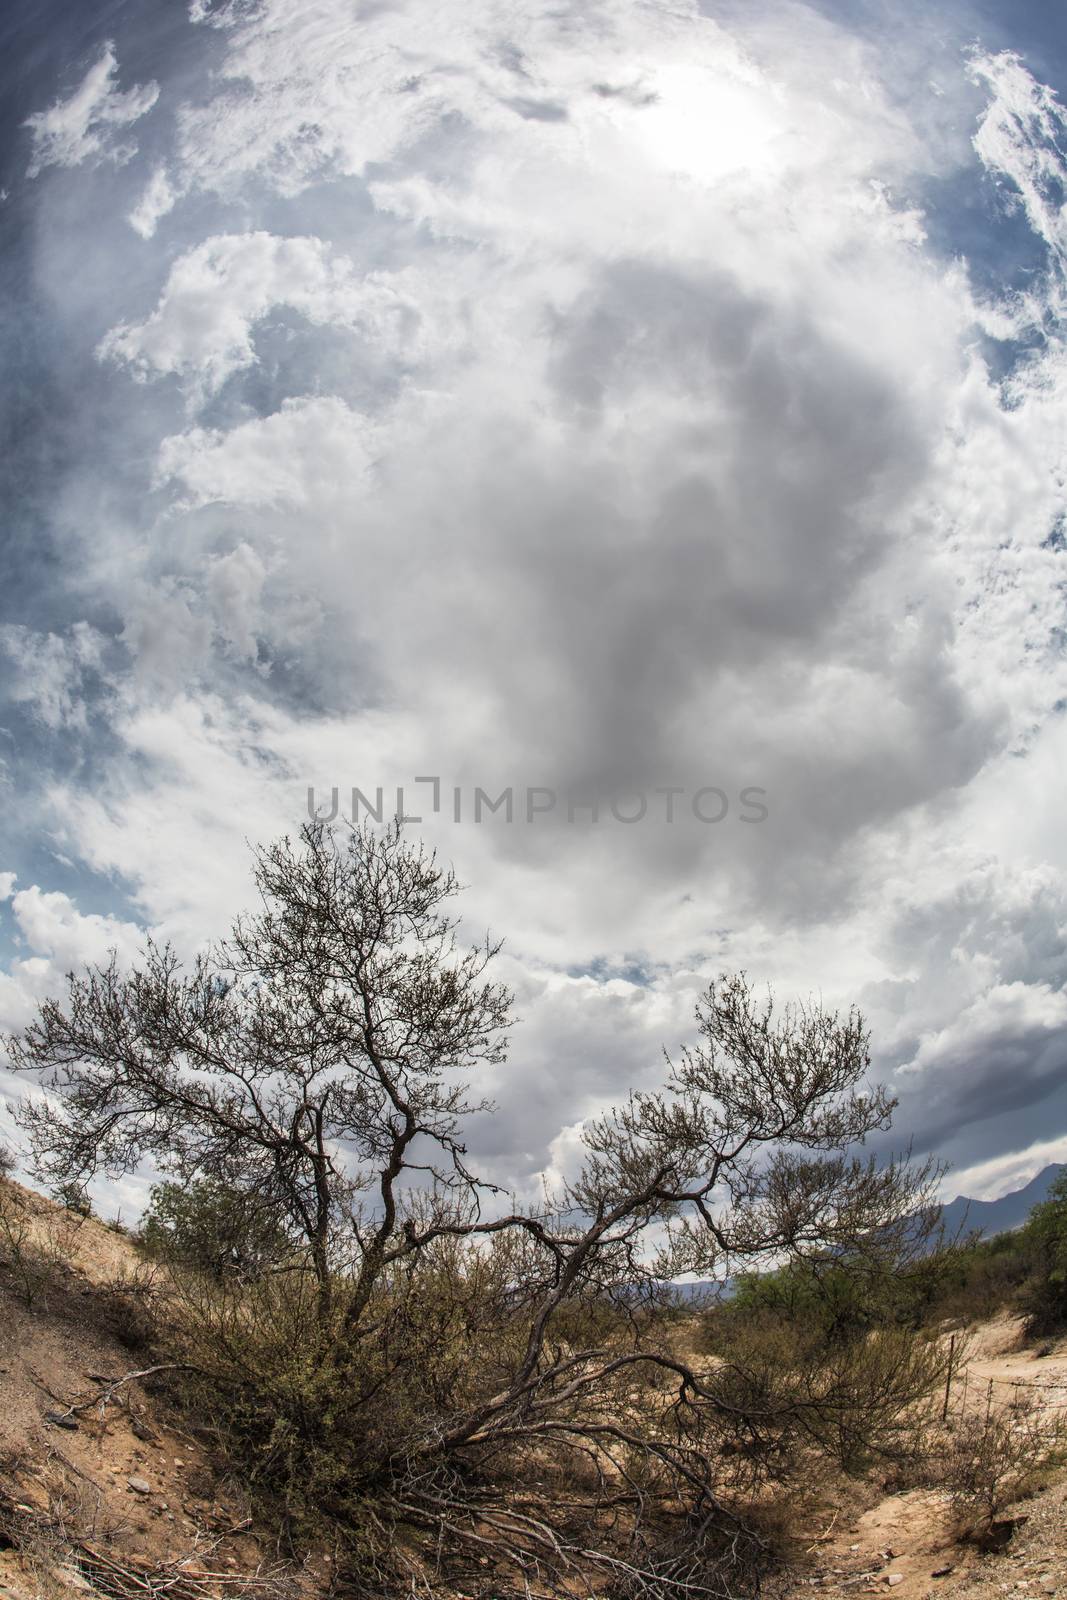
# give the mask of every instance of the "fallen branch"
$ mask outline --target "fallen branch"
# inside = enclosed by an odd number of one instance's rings
[[[90,1375],[97,1381],[106,1385],[103,1391],[85,1401],[70,1404],[61,1415],[65,1417],[72,1417],[99,1405],[101,1417],[107,1404],[111,1402],[118,1391],[129,1383],[142,1380],[163,1372],[181,1370],[196,1370],[192,1363],[180,1362],[158,1364],[125,1374],[120,1378],[109,1380],[96,1375]]]
[[[264,1572],[259,1568],[253,1573],[241,1576],[207,1566],[203,1550],[192,1550],[168,1562],[150,1563],[129,1555],[121,1559],[70,1533],[55,1517],[18,1502],[6,1490],[0,1489],[0,1524],[16,1548],[43,1534],[58,1535],[66,1550],[68,1559],[108,1600],[240,1600],[260,1596],[267,1600],[293,1600],[299,1590],[286,1567]]]
[[[806,1553],[810,1554],[815,1550],[817,1546],[827,1541],[833,1530],[840,1514],[838,1509],[834,1514],[826,1529],[813,1541],[812,1545],[808,1547]]]

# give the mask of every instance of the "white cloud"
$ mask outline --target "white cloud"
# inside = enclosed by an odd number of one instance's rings
[[[1056,307],[1055,291],[1036,281],[1027,303],[985,300],[927,238],[921,184],[966,162],[974,92],[962,64],[930,89],[927,68],[797,7],[752,7],[724,26],[684,2],[522,12],[489,0],[442,17],[413,2],[372,8],[355,27],[344,0],[194,9],[217,28],[210,70],[178,110],[178,137],[121,205],[146,243],[137,305],[108,305],[100,381],[138,446],[152,496],[125,517],[87,516],[89,585],[123,620],[133,671],[111,708],[107,792],[52,794],[67,852],[132,882],[147,919],[194,940],[218,931],[248,892],[243,841],[299,824],[307,784],[389,788],[427,771],[466,788],[582,781],[598,793],[676,783],[765,787],[772,815],[763,827],[450,825],[447,808],[424,825],[471,885],[469,917],[507,934],[523,1014],[514,1073],[494,1083],[503,1113],[479,1131],[499,1173],[564,1162],[578,1120],[654,1066],[658,1042],[683,1033],[695,986],[719,963],[870,1011],[882,1072],[902,1071],[902,1132],[938,1133],[973,1168],[997,1135],[1021,1151],[1040,1134],[1040,1098],[1062,1070],[1067,894],[1057,772],[1063,758],[1062,543],[1049,536],[1066,509],[1063,348],[1051,337],[1003,383],[986,353]],[[976,140],[979,157],[1013,187],[1052,260],[1063,245],[1055,192],[1057,105],[1013,57],[980,58],[972,69],[991,94]],[[178,196],[208,201],[175,209],[164,248],[152,233]],[[196,418],[181,416],[162,377],[175,378]],[[71,716],[59,690],[38,695],[58,721]]]
[[[359,276],[350,261],[316,238],[281,238],[262,232],[214,237],[182,255],[172,266],[157,309],[146,321],[114,327],[100,344],[100,356],[128,363],[141,378],[170,373],[193,377],[208,394],[234,373],[255,363],[252,328],[274,308],[282,305],[298,312],[314,325],[356,329],[373,338],[397,341],[415,317],[411,307],[388,282],[375,275]]]
[[[42,890],[37,884],[4,896],[10,908],[16,945],[25,947],[29,953],[15,959],[0,977],[0,1029],[18,1028],[30,1020],[39,1001],[62,990],[66,972],[81,969],[85,964],[106,962],[112,949],[124,963],[133,959],[143,943],[143,929],[114,917],[80,913],[67,894]]]
[[[172,209],[177,197],[172,187],[165,167],[158,166],[133,210],[129,213],[129,221],[132,228],[145,240],[151,239],[160,220]]]
[[[308,717],[292,718],[261,697],[175,692],[180,675],[175,673],[165,700],[131,696],[113,719],[113,733],[120,747],[110,765],[107,789],[82,794],[57,786],[48,798],[57,841],[103,876],[119,873],[135,888],[138,906],[147,924],[176,939],[185,952],[222,934],[237,911],[246,908],[250,884],[249,844],[298,827],[305,814],[306,774],[324,752],[327,764],[339,762],[351,743],[352,726]],[[384,764],[396,761],[390,741],[404,742],[402,730],[378,727]]]
[[[1052,89],[1036,80],[1016,53],[1005,51],[995,55],[979,52],[973,56],[970,69],[975,80],[988,85],[993,94],[973,142],[985,166],[1009,180],[1019,194],[1030,225],[1062,262],[1067,263],[1067,201],[1064,196],[1067,162],[1062,146],[1067,130],[1067,113]]]
[[[135,924],[124,923],[113,917],[79,913],[75,905],[66,894],[43,891],[37,884],[13,894],[11,904],[19,936],[36,956],[46,957],[63,970],[88,962],[102,962],[113,947],[128,958],[140,947],[142,932]]]
[[[32,179],[48,166],[76,167],[91,157],[105,157],[118,165],[128,161],[137,150],[132,141],[116,141],[115,133],[143,117],[155,104],[160,91],[155,81],[120,92],[116,82],[118,64],[113,44],[107,43],[93,66],[67,100],[57,100],[49,109],[32,114],[25,122],[32,134],[33,156],[27,173]]]
[[[366,420],[336,397],[287,399],[278,413],[239,424],[228,432],[195,428],[162,440],[159,451],[156,482],[178,481],[185,488],[184,506],[198,507],[215,502],[245,506],[268,507],[284,504],[303,507],[318,499],[340,498],[343,506],[347,491],[368,472],[372,461],[373,433]]]
[[[87,725],[87,703],[84,691],[86,676],[101,667],[104,644],[102,636],[85,621],[73,625],[65,636],[37,633],[19,624],[0,625],[0,648],[14,665],[17,676],[7,691],[11,700],[30,706],[37,717],[50,729],[70,728],[84,731]]]
[[[1023,1151],[1012,1151],[968,1169],[954,1172],[945,1186],[945,1198],[953,1198],[959,1194],[971,1199],[994,1200],[1023,1188],[1050,1164],[1067,1163],[1067,1136],[1056,1139],[1039,1141]]]

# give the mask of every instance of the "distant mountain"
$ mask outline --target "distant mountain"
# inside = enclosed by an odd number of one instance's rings
[[[945,1205],[942,1214],[946,1236],[951,1238],[958,1232],[964,1237],[977,1229],[985,1238],[1014,1229],[1023,1224],[1032,1208],[1046,1198],[1052,1183],[1065,1169],[1064,1164],[1050,1164],[1024,1187],[993,1201],[982,1201],[960,1196]]]
[[[993,1201],[983,1201],[960,1196],[947,1203],[941,1211],[945,1237],[947,1241],[959,1234],[961,1240],[977,1230],[985,1238],[1015,1229],[1024,1223],[1033,1207],[1045,1199],[1054,1180],[1067,1168],[1067,1164],[1050,1164],[1024,1187]],[[720,1286],[710,1279],[696,1282],[673,1285],[675,1294],[684,1302],[702,1299],[719,1291],[722,1297],[728,1299],[732,1291],[732,1280],[727,1280]]]

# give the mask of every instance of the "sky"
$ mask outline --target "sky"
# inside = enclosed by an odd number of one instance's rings
[[[875,1070],[901,1101],[890,1141],[950,1162],[946,1191],[995,1198],[1067,1154],[1067,854],[1061,821],[1065,761],[1067,26],[1050,5],[533,0],[213,0],[51,3],[0,23],[0,354],[4,366],[0,622],[0,1028],[19,1029],[65,973],[114,949],[131,962],[148,931],[191,954],[250,902],[250,844],[298,829],[312,803],[350,818],[353,800],[404,812],[465,881],[464,930],[505,937],[500,964],[520,1017],[508,1063],[478,1080],[497,1105],[469,1135],[480,1168],[523,1196],[574,1166],[582,1120],[662,1075],[662,1054],[690,1036],[694,1000],[715,972],[742,968],[778,995],[861,1007],[871,1026]],[[9,1108],[24,1088],[0,1065],[0,1133],[18,1147]],[[135,1208],[138,1178],[110,1192]]]

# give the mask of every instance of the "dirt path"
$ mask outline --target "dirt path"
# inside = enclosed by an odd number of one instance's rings
[[[870,1593],[892,1593],[908,1600],[937,1596],[983,1600],[1008,1593],[1067,1599],[1067,1480],[1013,1510],[1026,1518],[1003,1553],[989,1556],[955,1542],[949,1501],[945,1493],[919,1490],[890,1495],[873,1506],[856,1505],[851,1514],[846,1510],[813,1549],[811,1573],[792,1591],[798,1596],[815,1592],[834,1597]],[[1028,1397],[1050,1414],[1067,1415],[1067,1338],[1050,1347],[1025,1347],[1020,1320],[1003,1315],[978,1328],[968,1339],[949,1395],[954,1414],[1006,1408],[1018,1397]]]
[[[1017,1399],[1031,1399],[1044,1410],[1067,1408],[1067,1340],[1027,1346],[1023,1342],[1021,1321],[1010,1317],[1003,1317],[981,1327],[972,1338],[960,1378],[954,1386],[957,1401],[962,1383],[967,1406],[1003,1405]]]

